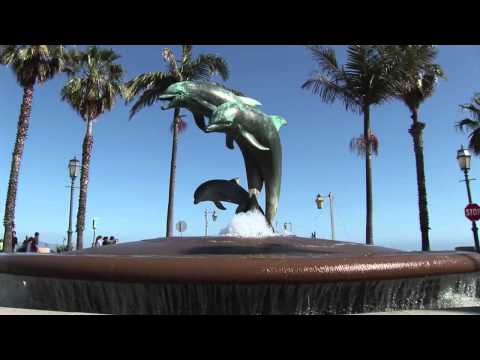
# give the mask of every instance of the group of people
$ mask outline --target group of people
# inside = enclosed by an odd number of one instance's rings
[[[100,236],[97,236],[93,245],[91,246],[94,247],[99,247],[109,245],[113,245],[118,244],[119,240],[117,239],[113,236],[107,237],[109,236],[104,236],[98,235]]]
[[[18,239],[14,230],[12,233],[12,244],[13,252],[35,252],[35,253],[39,251],[39,236],[40,236],[38,232],[35,232],[34,236],[32,237],[26,236],[26,237],[21,246],[17,249],[16,247],[18,243]]]

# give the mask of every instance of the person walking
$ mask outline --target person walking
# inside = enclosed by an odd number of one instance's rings
[[[110,245],[109,238],[106,236],[104,236],[103,239],[102,246]]]
[[[16,231],[13,231],[12,234],[12,252],[15,252],[16,247],[18,243],[18,239],[16,235]]]
[[[39,233],[35,233],[35,237],[31,238],[31,243],[30,252],[38,252],[39,248],[39,244],[38,239],[40,238],[36,235]]]
[[[101,247],[102,245],[102,236],[100,235],[96,237],[93,247]]]

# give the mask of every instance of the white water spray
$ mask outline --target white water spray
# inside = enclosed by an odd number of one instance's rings
[[[240,213],[236,214],[227,226],[220,231],[220,236],[252,237],[257,237],[282,236],[291,236],[291,233],[282,233],[284,234],[275,233],[268,224],[263,214],[257,210],[252,210],[245,213]]]

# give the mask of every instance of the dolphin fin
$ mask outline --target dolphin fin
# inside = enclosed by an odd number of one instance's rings
[[[260,102],[254,99],[242,96],[238,96],[239,100],[245,104],[254,107],[263,105]]]
[[[242,135],[250,142],[250,144],[257,148],[261,150],[266,151],[270,150],[269,148],[264,146],[258,142],[254,135],[249,132],[245,130],[241,130]]]
[[[193,113],[194,119],[196,124],[201,130],[205,131],[206,127],[205,120],[203,115],[199,113]]]
[[[215,206],[219,209],[223,210],[227,210],[226,209],[220,201],[214,201]]]
[[[264,217],[266,215],[258,203],[258,199],[257,199],[256,195],[251,195],[248,202],[248,206],[247,211],[257,210],[257,211],[261,212]]]
[[[227,148],[232,149],[233,151],[234,147],[234,143],[233,142],[234,140],[232,136],[228,134],[226,134],[226,144]]]
[[[235,213],[238,214],[238,213],[247,212],[249,209],[249,202],[243,202],[245,203],[241,203],[237,208]]]
[[[272,116],[269,116],[270,120],[272,121],[274,125],[277,130],[278,132],[282,126],[288,123],[285,119],[279,116],[274,115],[270,115]]]

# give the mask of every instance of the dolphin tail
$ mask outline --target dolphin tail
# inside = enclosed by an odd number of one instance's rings
[[[248,197],[248,200],[247,200],[243,202],[238,206],[236,210],[236,214],[243,212],[246,212],[254,210],[260,211],[265,217],[265,215],[263,210],[258,203],[257,197],[254,195]]]
[[[278,132],[283,125],[287,124],[287,120],[279,116],[275,115],[268,116],[272,122],[277,130]]]

